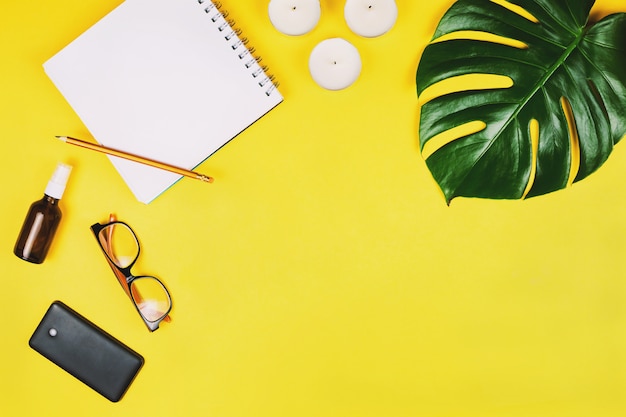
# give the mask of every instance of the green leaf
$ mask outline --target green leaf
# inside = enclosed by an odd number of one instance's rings
[[[563,188],[590,175],[606,161],[614,146],[626,134],[626,14],[621,13],[608,16],[593,25],[587,23],[593,0],[460,0],[455,2],[442,18],[432,40],[423,53],[416,75],[417,90],[421,104],[419,136],[421,149],[429,169],[442,190],[448,203],[458,196],[500,199],[517,199],[546,194]],[[463,83],[466,90],[452,89],[425,101],[425,90],[447,80],[474,74],[505,76],[510,81],[507,87],[484,84],[467,86],[468,82]],[[482,127],[442,141],[441,136],[479,120]],[[533,134],[532,124],[539,126]],[[427,155],[424,147],[432,148]]]

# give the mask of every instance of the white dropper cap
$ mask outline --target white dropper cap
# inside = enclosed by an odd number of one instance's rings
[[[72,169],[72,166],[62,163],[58,163],[54,173],[49,181],[45,190],[45,194],[56,199],[61,199],[63,195],[68,179]]]

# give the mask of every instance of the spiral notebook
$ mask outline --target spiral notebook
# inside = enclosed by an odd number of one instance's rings
[[[259,58],[241,35],[239,29],[217,2],[206,0],[126,0],[45,63],[44,70],[96,140],[102,145],[191,170],[284,100],[267,70],[259,64]],[[139,201],[149,203],[181,178],[177,174],[110,156],[111,161]]]

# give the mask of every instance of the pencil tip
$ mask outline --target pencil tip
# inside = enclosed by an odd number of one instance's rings
[[[67,138],[66,136],[54,136],[58,139],[64,142],[66,142]]]

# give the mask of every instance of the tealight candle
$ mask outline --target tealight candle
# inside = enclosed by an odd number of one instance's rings
[[[321,42],[312,50],[309,60],[309,69],[312,77],[317,84],[326,89],[331,90],[341,90],[353,84],[360,75],[362,65],[360,55],[357,49],[347,41],[341,38],[331,38]]]
[[[395,0],[347,0],[345,4],[344,15],[347,24],[352,31],[360,36],[369,37],[377,37],[389,31],[394,25],[397,19],[398,11]]]
[[[321,9],[319,0],[271,0],[268,7],[269,18],[274,27],[279,31],[287,35],[294,35],[292,36],[302,35],[312,30],[317,24],[321,15]]]

